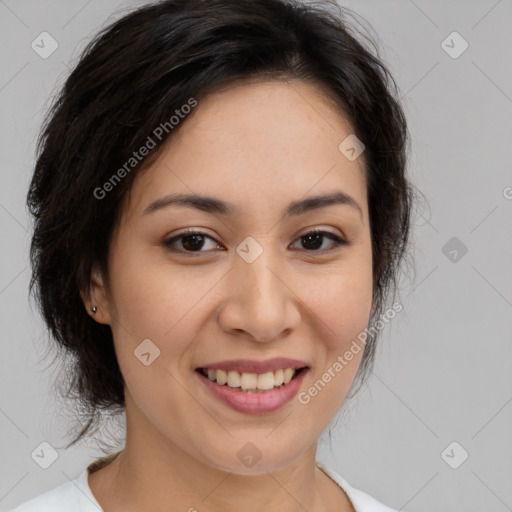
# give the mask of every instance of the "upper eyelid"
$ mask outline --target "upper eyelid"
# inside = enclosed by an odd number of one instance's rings
[[[340,240],[330,239],[335,245],[342,245],[340,244],[348,245],[350,242],[348,238],[343,234],[339,235],[325,228],[312,227],[306,229],[306,231],[302,232],[295,237],[294,241],[312,233],[316,233],[325,236],[330,234],[331,235],[338,238]],[[170,242],[174,242],[185,236],[200,235],[210,239],[219,245],[222,245],[215,237],[199,229],[190,228],[182,232],[165,238],[163,243],[171,246]],[[198,253],[203,252],[209,252],[207,251],[194,251]],[[193,251],[184,251],[187,252],[195,252]]]
[[[189,228],[184,231],[171,236],[166,236],[164,240],[169,240],[189,235],[202,235],[210,238],[214,240],[219,243],[214,236],[200,229]],[[338,234],[333,232],[326,228],[310,227],[312,228],[305,228],[306,230],[295,236],[295,239],[306,235],[311,233],[330,234],[337,236],[344,239],[348,238],[343,234]]]

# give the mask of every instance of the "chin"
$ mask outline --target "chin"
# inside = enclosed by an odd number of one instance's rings
[[[278,471],[286,468],[301,456],[302,452],[291,453],[288,447],[279,443],[279,451],[276,450],[277,446],[273,445],[270,439],[252,442],[245,437],[244,441],[239,443],[230,439],[228,447],[219,453],[213,454],[209,457],[205,459],[205,452],[202,452],[203,460],[212,467],[220,471],[241,475],[256,476]]]

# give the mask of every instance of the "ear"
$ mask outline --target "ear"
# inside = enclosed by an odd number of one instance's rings
[[[79,292],[83,301],[87,312],[94,320],[101,324],[105,324],[110,325],[111,321],[108,296],[104,279],[99,269],[95,266],[91,273],[90,285],[88,290]],[[95,305],[96,309],[96,313],[94,314],[92,309]]]

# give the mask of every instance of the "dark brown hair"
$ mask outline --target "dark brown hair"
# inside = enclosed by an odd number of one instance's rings
[[[31,293],[36,285],[35,298],[60,354],[71,358],[66,373],[66,396],[76,399],[86,421],[68,448],[100,424],[102,410],[114,413],[124,410],[124,380],[117,363],[110,326],[97,323],[87,313],[79,291],[88,290],[93,265],[98,265],[108,283],[108,253],[113,230],[119,220],[121,206],[135,176],[155,161],[165,143],[179,127],[164,132],[158,147],[109,188],[108,197],[98,198],[97,190],[110,180],[157,127],[168,124],[170,116],[193,97],[198,101],[221,86],[243,79],[300,79],[315,83],[330,95],[349,120],[356,136],[365,144],[364,156],[373,254],[374,311],[370,325],[382,314],[389,293],[396,293],[399,268],[408,247],[413,188],[406,176],[406,157],[409,138],[404,114],[399,104],[396,84],[381,60],[375,43],[365,35],[358,40],[355,30],[345,19],[349,11],[332,2],[307,4],[294,0],[169,0],[143,5],[102,29],[86,48],[50,108],[37,143],[37,161],[26,201],[35,223],[30,253],[32,268]],[[372,367],[377,333],[368,336],[356,381],[362,384]]]

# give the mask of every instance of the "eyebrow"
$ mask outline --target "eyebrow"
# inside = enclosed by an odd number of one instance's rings
[[[194,194],[171,194],[153,201],[144,211],[141,216],[172,206],[184,206],[197,209],[211,214],[230,215],[234,216],[240,214],[239,210],[232,204],[210,196],[201,196]],[[363,216],[362,209],[353,197],[342,191],[335,191],[335,192],[311,197],[292,202],[285,209],[282,213],[284,217],[298,216],[307,212],[334,205],[347,205],[357,210],[362,220]]]

